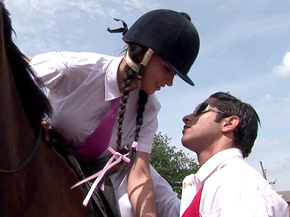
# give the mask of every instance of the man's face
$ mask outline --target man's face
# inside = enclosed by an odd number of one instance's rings
[[[214,145],[215,141],[221,137],[222,133],[221,129],[221,125],[215,121],[219,111],[214,107],[214,102],[217,100],[213,98],[209,98],[203,102],[210,105],[199,114],[192,114],[194,113],[188,115],[183,118],[184,126],[182,139],[181,139],[183,146],[197,153],[198,154]]]

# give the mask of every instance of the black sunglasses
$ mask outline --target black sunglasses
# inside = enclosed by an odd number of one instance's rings
[[[209,111],[214,111],[222,114],[226,114],[224,112],[220,110],[215,107],[213,107],[207,103],[202,103],[198,105],[195,109],[193,113],[194,116],[198,116],[203,113],[205,113]]]

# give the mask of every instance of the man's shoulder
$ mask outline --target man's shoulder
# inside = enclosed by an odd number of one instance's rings
[[[234,179],[239,177],[242,176],[246,177],[249,179],[254,179],[252,178],[259,179],[264,179],[262,175],[254,168],[251,166],[246,162],[242,159],[236,158],[230,161],[224,166],[222,167],[221,172],[223,171],[226,172],[231,172],[232,176],[228,177]]]

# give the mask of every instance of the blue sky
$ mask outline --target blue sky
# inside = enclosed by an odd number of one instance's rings
[[[252,153],[246,161],[261,173],[260,161],[262,161],[269,181],[277,181],[274,186],[276,190],[290,190],[290,146],[289,142],[290,102],[290,1],[286,0],[203,0],[198,1],[190,0],[171,1],[167,0],[40,0],[3,0],[11,14],[14,28],[17,34],[15,41],[25,55],[30,56],[49,51],[85,51],[116,55],[122,50],[124,43],[121,39],[121,34],[111,34],[106,31],[107,27],[114,28],[120,27],[120,23],[114,21],[113,17],[123,19],[130,27],[136,19],[146,12],[154,9],[163,8],[186,12],[191,16],[192,20],[199,32],[201,40],[199,56],[188,74],[196,84],[193,88],[179,78],[175,78],[173,87],[168,87],[157,93],[162,106],[159,116],[159,131],[172,139],[170,144],[188,153],[192,157],[196,159],[196,155],[183,148],[180,141],[183,124],[181,120],[183,116],[191,112],[197,104],[203,101],[211,94],[218,91],[228,91],[235,96],[253,105],[260,116],[262,125]]]

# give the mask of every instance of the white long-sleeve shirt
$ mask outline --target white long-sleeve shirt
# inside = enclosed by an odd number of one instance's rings
[[[83,144],[88,137],[92,134],[105,113],[110,107],[110,101],[120,96],[117,80],[117,73],[118,67],[123,57],[113,57],[105,55],[93,53],[57,52],[50,52],[43,54],[37,55],[32,58],[30,64],[34,69],[38,77],[43,81],[45,86],[49,89],[49,93],[48,97],[53,107],[53,116],[49,121],[50,125],[68,141],[73,143],[77,148]],[[160,104],[155,95],[150,95],[147,102],[143,116],[143,124],[140,131],[138,151],[150,153],[152,148],[153,139],[158,127],[157,114],[160,109]],[[138,94],[139,89],[130,92],[123,124],[123,136],[122,147],[132,144],[135,135]],[[116,149],[117,129],[117,124],[115,124],[109,146]],[[99,157],[103,157],[110,154],[107,150]]]
[[[49,89],[49,93],[48,97],[53,107],[53,117],[49,119],[50,125],[67,140],[73,143],[76,147],[82,145],[88,137],[92,134],[102,118],[111,105],[110,101],[120,96],[117,80],[117,69],[123,57],[114,57],[93,53],[55,52],[50,52],[43,54],[37,55],[31,60],[30,64],[34,69],[38,77],[43,81],[45,86]],[[172,191],[171,187],[151,166],[150,168],[152,181],[154,186],[155,198],[158,216],[161,217],[174,217],[178,216],[180,203],[176,193]],[[143,124],[139,136],[137,151],[151,153],[154,136],[158,127],[157,118],[157,114],[160,109],[160,104],[155,95],[149,95],[143,116]],[[139,89],[130,92],[123,124],[123,128],[122,147],[132,144],[135,135],[138,93]],[[121,211],[122,217],[134,217],[133,209],[127,194],[127,178],[120,187],[115,186],[116,195]],[[117,123],[113,128],[112,136],[108,146],[116,149],[117,131]],[[110,155],[109,151],[105,151],[100,158]],[[114,184],[117,174],[113,174],[111,178]]]
[[[269,216],[274,217],[289,217],[289,209],[286,202],[258,172],[244,161],[240,149],[232,148],[220,152],[216,154],[203,164],[197,173],[187,176],[183,182],[183,187],[181,203],[180,217],[183,214],[192,201],[194,197],[204,183],[200,204],[200,216],[207,217],[258,217],[265,217]]]

